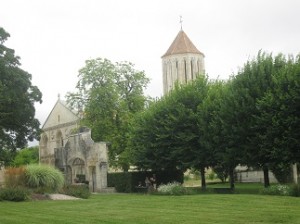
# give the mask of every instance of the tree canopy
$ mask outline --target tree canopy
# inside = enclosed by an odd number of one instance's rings
[[[38,146],[32,147],[31,147],[16,151],[16,155],[12,163],[13,166],[19,166],[31,164],[37,164],[39,161],[39,147]]]
[[[234,171],[237,165],[245,165],[249,167],[263,168],[265,176],[265,187],[269,185],[268,172],[270,168],[280,182],[288,181],[282,177],[285,172],[290,169],[290,164],[299,162],[300,152],[300,139],[299,132],[300,122],[299,106],[300,94],[299,90],[300,76],[299,56],[287,58],[281,54],[274,56],[260,51],[255,59],[249,60],[237,74],[226,81],[208,81],[202,77],[184,86],[177,87],[161,99],[156,101],[145,111],[138,116],[131,126],[129,149],[132,156],[132,162],[137,168],[154,170],[165,169],[179,169],[183,170],[190,168],[201,171],[202,180],[205,178],[203,168],[211,167],[221,173],[230,175],[230,187],[234,189]]]
[[[38,87],[32,85],[31,83],[32,75],[20,68],[20,58],[16,56],[14,50],[7,47],[4,44],[7,39],[10,35],[2,28],[0,26],[0,128],[0,150],[10,150],[14,151],[18,148],[22,148],[27,145],[28,140],[31,141],[35,139],[38,139],[40,131],[39,127],[40,123],[35,117],[35,112],[34,103],[37,102],[41,103],[42,95]]]
[[[110,164],[122,167],[128,170],[128,159],[125,150],[127,142],[127,131],[134,114],[140,111],[144,110],[147,99],[144,95],[144,89],[147,85],[149,81],[144,72],[135,70],[133,64],[129,62],[121,62],[113,63],[107,59],[98,58],[85,61],[86,65],[79,72],[79,80],[76,87],[77,92],[73,93],[68,93],[67,98],[69,104],[83,114],[82,125],[86,125],[92,129],[92,136],[95,141],[105,141],[111,143],[109,151]]]

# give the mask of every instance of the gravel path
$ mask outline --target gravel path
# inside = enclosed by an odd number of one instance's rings
[[[49,197],[51,200],[75,200],[80,199],[72,196],[61,194],[50,194]]]

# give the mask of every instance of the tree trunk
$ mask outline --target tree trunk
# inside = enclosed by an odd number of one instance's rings
[[[203,190],[206,189],[206,185],[205,174],[205,167],[201,167],[200,169],[201,181],[201,186]]]
[[[269,170],[267,166],[264,165],[263,167],[264,181],[264,187],[266,188],[270,186],[269,174]]]
[[[229,169],[229,175],[230,187],[233,191],[235,188],[234,173],[234,170],[231,166]]]
[[[297,163],[296,163],[292,165],[292,168],[293,180],[295,184],[298,184],[298,168]]]

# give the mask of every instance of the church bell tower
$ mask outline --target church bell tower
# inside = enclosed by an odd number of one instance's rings
[[[163,93],[166,94],[173,88],[177,80],[180,84],[184,84],[191,80],[195,80],[198,74],[204,74],[205,70],[204,65],[204,54],[198,50],[188,37],[185,32],[181,29],[175,39],[167,51],[162,57],[163,81]]]

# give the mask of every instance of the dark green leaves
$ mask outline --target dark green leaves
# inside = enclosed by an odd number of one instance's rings
[[[38,139],[39,133],[39,123],[37,119],[35,119],[35,113],[34,102],[41,102],[42,94],[36,86],[32,86],[31,81],[31,75],[19,67],[19,57],[14,55],[14,50],[7,48],[3,44],[9,36],[9,34],[5,32],[3,28],[0,28],[0,150],[7,149],[15,150],[17,148],[21,148],[26,145],[28,140]]]

